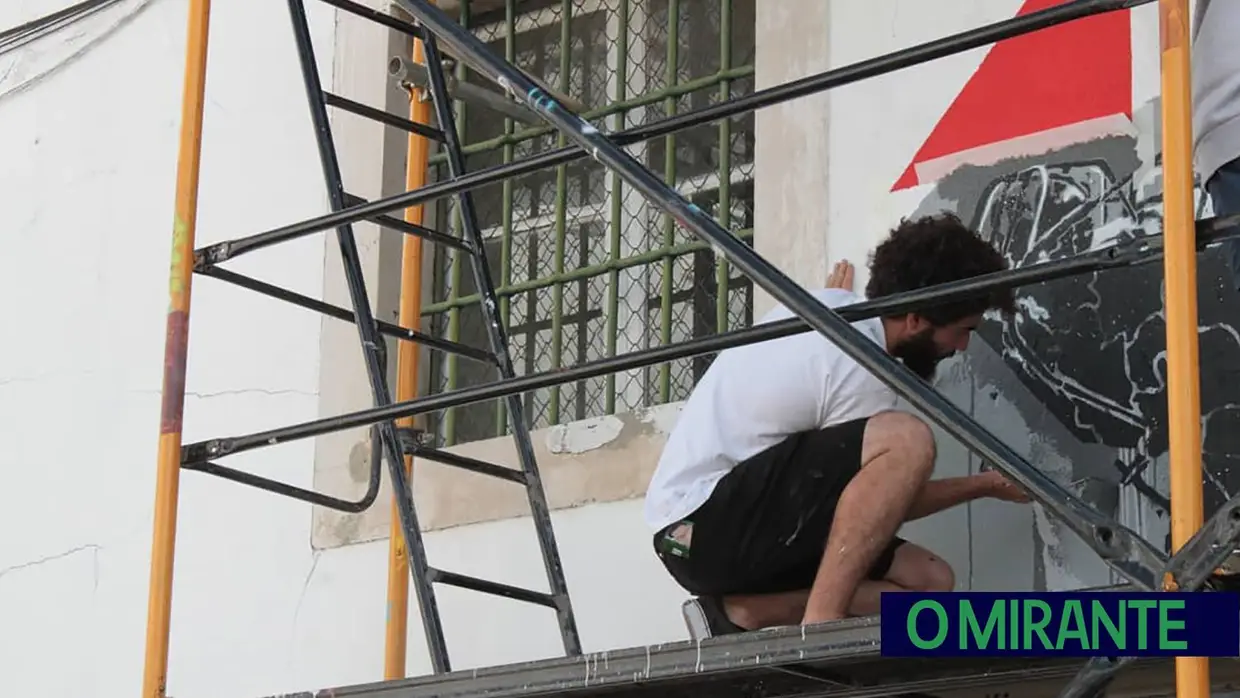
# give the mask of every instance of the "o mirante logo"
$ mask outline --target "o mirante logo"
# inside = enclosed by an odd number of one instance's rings
[[[886,656],[1033,656],[1056,655],[1081,657],[1104,656],[1167,656],[1240,657],[1240,596],[1233,593],[1162,593],[1084,592],[1012,593],[978,592],[925,594],[913,592],[883,593],[881,623],[882,654]]]

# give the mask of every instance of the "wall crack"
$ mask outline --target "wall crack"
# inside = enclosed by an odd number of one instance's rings
[[[92,592],[97,591],[99,580],[99,565],[98,554],[102,550],[102,546],[95,544],[85,544],[55,554],[3,568],[0,568],[0,580],[9,574],[37,567],[55,561],[70,557],[87,551],[91,552],[93,568],[92,577]]]
[[[312,563],[304,579],[302,588],[298,597],[294,612],[292,626],[295,633],[299,618],[300,613],[314,576],[317,570],[317,566],[321,557],[321,551],[315,550],[312,556]]]
[[[297,395],[309,397],[318,397],[318,392],[294,389],[240,388],[210,392],[186,391],[184,395],[201,399],[228,396],[244,395],[248,394],[274,396],[287,395]],[[162,390],[137,390],[136,393],[162,395]]]

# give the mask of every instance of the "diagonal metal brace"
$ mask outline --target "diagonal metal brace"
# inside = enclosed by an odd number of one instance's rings
[[[1168,591],[1196,591],[1203,587],[1210,588],[1216,573],[1234,553],[1240,540],[1240,493],[1230,499],[1211,516],[1197,533],[1169,559],[1164,580],[1164,589]]]
[[[1236,547],[1240,542],[1240,493],[1225,502],[1197,533],[1168,560],[1164,574],[1163,589],[1167,591],[1197,591],[1214,587],[1221,577],[1217,572],[1236,551]],[[1135,661],[1134,657],[1097,657],[1089,660],[1081,670],[1067,685],[1058,698],[1093,698],[1102,694],[1118,672]]]

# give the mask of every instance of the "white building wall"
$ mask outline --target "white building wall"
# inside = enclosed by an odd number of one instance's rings
[[[187,3],[130,0],[0,61],[0,169],[5,205],[0,208],[0,295],[9,332],[0,344],[0,531],[0,673],[14,692],[45,696],[126,696],[138,692],[142,673],[155,461]],[[182,474],[168,693],[177,696],[250,696],[381,678],[387,541],[314,552],[310,546],[311,507],[200,474]],[[213,3],[197,246],[242,236],[326,212],[324,191],[284,3]],[[194,278],[185,443],[318,418],[321,319],[316,315],[201,276]],[[563,511],[553,517],[587,649],[638,645],[682,635],[677,590],[657,570],[636,501]],[[457,669],[552,656],[562,652],[552,612],[443,588],[439,599]],[[546,584],[528,517],[447,530],[426,537],[431,560],[445,568],[544,589]],[[317,298],[323,295],[325,252],[334,237],[320,233],[229,262],[230,268]],[[313,439],[232,457],[227,464],[305,487],[312,485]],[[337,16],[329,7],[307,2],[324,86],[331,89]],[[61,8],[45,0],[0,10],[0,26],[11,26]],[[410,674],[429,671],[415,606],[411,609]]]
[[[79,25],[0,60],[0,305],[7,327],[0,349],[0,675],[15,695],[133,696],[141,683],[154,472],[186,8],[184,0],[126,0]],[[259,695],[381,678],[386,541],[313,551],[310,507],[209,477],[187,472],[182,479],[168,694],[181,698]],[[926,195],[926,188],[887,192],[984,53],[979,51],[775,110],[759,123],[758,248],[802,283],[819,284],[829,262],[845,256],[863,267],[867,249]],[[327,207],[284,3],[216,2],[213,10],[198,245],[233,238],[322,213]],[[333,355],[317,315],[196,276],[193,297],[185,441],[248,432],[319,417],[322,362],[355,360],[356,354]],[[585,647],[596,650],[682,638],[678,591],[651,556],[638,500],[560,510],[553,516]],[[758,22],[760,88],[1011,15],[1019,1],[871,0],[863,5],[836,0],[806,14],[773,9]],[[1027,586],[1045,560],[1029,512],[986,503],[926,520],[911,535],[934,546],[979,588]],[[560,652],[553,616],[544,610],[444,588],[439,596],[456,668],[550,657]],[[447,529],[426,536],[430,558],[443,568],[539,588],[546,586],[528,517]],[[335,273],[331,237],[317,234],[236,260],[229,267],[318,298]],[[313,439],[232,457],[228,464],[309,487],[316,453]],[[358,45],[331,8],[308,2],[324,85],[361,99],[334,78],[350,73],[334,47]],[[1138,11],[1134,104],[1156,91],[1152,12]],[[11,26],[60,7],[52,0],[0,5],[0,26]],[[1026,418],[995,408],[991,419],[1027,451],[1034,447]],[[411,614],[410,674],[429,670],[414,607]],[[976,467],[960,450],[944,445],[941,472],[950,475]],[[1084,583],[1107,581],[1085,551],[1073,551]],[[959,388],[961,400],[982,390]]]

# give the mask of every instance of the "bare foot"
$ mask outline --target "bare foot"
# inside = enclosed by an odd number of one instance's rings
[[[826,615],[808,615],[804,616],[800,624],[801,626],[810,625],[815,625],[825,623],[841,621],[848,617],[847,615],[840,616]]]
[[[854,268],[852,264],[845,259],[836,263],[828,276],[826,284],[826,288],[837,288],[852,291],[854,283]]]

